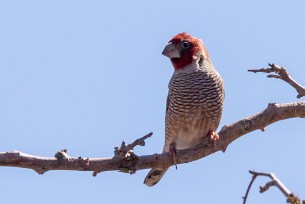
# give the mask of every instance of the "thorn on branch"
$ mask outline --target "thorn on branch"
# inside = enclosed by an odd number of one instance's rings
[[[96,175],[102,171],[93,171],[93,172],[92,176],[94,177],[98,176]]]
[[[34,168],[33,170],[40,175],[45,174],[43,173],[47,172],[47,170],[42,168]]]

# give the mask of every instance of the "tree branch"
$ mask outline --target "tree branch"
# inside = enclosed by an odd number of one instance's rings
[[[88,171],[92,171],[95,177],[99,172],[120,170],[119,171],[132,174],[138,170],[154,168],[166,168],[173,165],[173,161],[169,153],[138,156],[133,152],[134,146],[144,146],[145,142],[143,142],[153,134],[149,133],[141,138],[126,146],[124,141],[119,149],[117,146],[114,151],[115,155],[111,158],[93,158],[71,157],[67,154],[67,150],[61,150],[56,153],[54,157],[41,157],[28,154],[17,151],[5,152],[0,152],[0,166],[18,167],[32,169],[40,174],[50,170],[67,170]],[[263,130],[267,126],[278,121],[293,118],[305,118],[305,102],[297,102],[293,103],[279,104],[270,103],[266,109],[261,112],[238,121],[230,125],[225,125],[218,133],[220,139],[216,141],[216,149],[209,137],[204,138],[201,144],[191,148],[177,151],[176,163],[178,164],[191,162],[207,156],[218,151],[225,151],[228,145],[240,137],[250,132],[257,130]],[[282,73],[287,72],[282,70],[283,71],[276,71],[279,75],[283,78]],[[274,72],[276,66],[271,65]],[[253,70],[249,71],[258,72]]]
[[[288,188],[272,173],[266,173],[253,171],[249,171],[250,174],[252,174],[252,178],[250,182],[245,195],[243,198],[243,204],[246,204],[246,202],[249,192],[254,181],[258,176],[263,176],[268,177],[272,180],[268,182],[263,186],[264,187],[260,186],[260,191],[258,192],[262,193],[266,192],[270,187],[274,186],[278,188],[284,195],[287,199],[287,203],[296,204],[300,204],[305,202],[305,201],[301,201],[299,197],[296,196],[288,190]]]
[[[131,150],[137,145],[144,145],[144,140],[152,135],[151,133],[137,140],[130,145],[121,145],[121,148],[115,148],[115,156],[111,158],[90,158],[72,157],[68,156],[66,150],[62,150],[56,153],[55,157],[41,157],[28,154],[17,151],[5,152],[0,152],[0,166],[6,166],[32,169],[41,174],[49,170],[66,170],[89,171],[93,171],[94,176],[100,172],[118,170],[124,172],[133,173],[138,170],[147,169],[154,167],[163,168],[173,165],[173,162],[169,154],[170,153],[139,156],[135,155]],[[305,102],[294,102],[296,103],[277,104],[273,103],[269,104],[267,108],[261,112],[233,123],[233,124],[224,126],[218,133],[220,138],[217,142],[217,150],[207,137],[205,138],[202,143],[194,147],[177,152],[177,164],[186,163],[205,157],[220,150],[224,151],[228,145],[240,137],[255,130],[263,130],[267,126],[278,121],[291,118],[305,118]]]
[[[297,98],[301,98],[301,97],[305,96],[305,87],[304,87],[291,78],[291,77],[285,68],[281,66],[269,63],[270,68],[252,69],[247,71],[251,72],[255,72],[254,73],[258,72],[271,73],[276,73],[274,74],[267,75],[268,78],[276,78],[281,79],[288,83],[293,87],[295,88],[298,93]]]

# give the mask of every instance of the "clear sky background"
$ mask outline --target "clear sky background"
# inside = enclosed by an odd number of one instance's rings
[[[261,111],[271,102],[283,103],[296,101],[296,91],[283,81],[266,78],[265,74],[247,73],[248,69],[266,67],[269,62],[284,65],[295,79],[305,86],[305,1],[278,1],[274,0],[244,1],[181,1],[177,0],[159,1],[13,1],[0,1],[0,151],[18,150],[31,154],[43,156],[52,156],[60,149],[67,148],[69,155],[87,157],[113,157],[113,147],[121,145],[122,140],[130,142],[152,131],[154,136],[147,140],[145,147],[136,147],[135,152],[139,155],[161,152],[164,140],[164,117],[168,83],[173,71],[170,61],[160,53],[173,35],[184,31],[203,39],[215,66],[224,79],[226,94],[224,112],[220,127]],[[91,172],[62,171],[51,171],[41,175],[27,169],[0,167],[0,179],[1,203],[60,203],[165,203],[241,203],[251,177],[247,170],[253,169],[266,172],[273,172],[295,193],[305,198],[304,147],[305,119],[291,119],[268,126],[265,132],[255,131],[237,140],[229,146],[226,153],[218,153],[197,161],[170,169],[159,184],[151,189],[142,184],[148,170],[139,171],[133,175],[107,171],[93,178]],[[248,203],[285,203],[285,197],[275,188],[263,194],[258,194],[258,186],[266,183],[268,179],[258,179],[251,192]]]

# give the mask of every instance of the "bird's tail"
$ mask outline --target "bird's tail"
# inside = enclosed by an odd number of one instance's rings
[[[149,173],[147,175],[144,181],[144,185],[145,184],[150,187],[158,183],[161,179],[168,169],[168,168],[164,169],[151,169]]]

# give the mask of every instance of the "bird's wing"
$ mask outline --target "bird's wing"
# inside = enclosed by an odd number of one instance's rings
[[[169,107],[169,99],[170,101],[169,92],[168,94],[166,104],[166,115]]]

